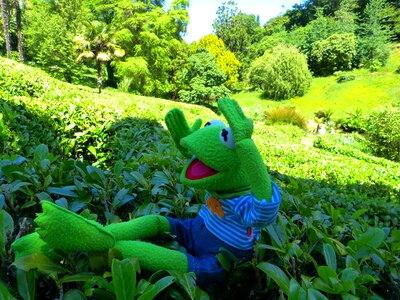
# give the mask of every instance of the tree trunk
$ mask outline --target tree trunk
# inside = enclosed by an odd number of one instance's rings
[[[97,86],[99,91],[99,95],[101,93],[102,89],[103,78],[102,71],[102,62],[100,60],[96,60],[97,74]]]
[[[22,64],[24,61],[23,40],[22,28],[21,13],[21,8],[19,4],[19,0],[16,0],[15,2],[16,18],[17,32],[18,42],[18,46],[19,60]]]
[[[6,45],[7,58],[11,58],[11,45],[9,27],[9,19],[7,9],[7,0],[0,0],[2,15],[3,24],[4,28],[4,32]]]

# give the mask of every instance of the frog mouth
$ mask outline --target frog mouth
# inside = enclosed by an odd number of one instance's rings
[[[208,166],[198,159],[194,159],[189,165],[186,171],[185,175],[187,179],[192,180],[197,180],[209,177],[219,173],[219,172]]]

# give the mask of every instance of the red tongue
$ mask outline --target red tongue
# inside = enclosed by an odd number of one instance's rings
[[[214,175],[218,173],[219,172],[215,170],[204,164],[204,163],[197,159],[195,159],[188,167],[186,173],[186,178],[190,180],[195,180],[205,178]]]

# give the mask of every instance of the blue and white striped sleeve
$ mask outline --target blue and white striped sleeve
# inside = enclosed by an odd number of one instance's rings
[[[267,226],[275,221],[277,216],[281,200],[281,198],[278,187],[274,182],[272,182],[273,192],[271,202],[264,200],[258,200],[252,195],[244,196],[244,199],[238,203],[234,208],[235,213],[241,217],[242,221],[246,226],[257,227],[263,227]]]

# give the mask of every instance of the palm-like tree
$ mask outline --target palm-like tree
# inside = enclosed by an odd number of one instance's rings
[[[7,0],[0,0],[1,14],[2,19],[3,23],[4,31],[6,46],[7,57],[10,58],[11,58],[11,44],[9,26],[9,19],[8,8],[8,4]]]
[[[112,61],[117,57],[121,57],[125,54],[124,50],[117,45],[113,36],[113,31],[111,27],[100,21],[93,21],[85,24],[83,34],[74,38],[74,50],[80,55],[75,59],[79,62],[85,59],[95,59],[97,71],[97,84],[99,93],[101,93],[103,82],[102,70],[103,64]]]

